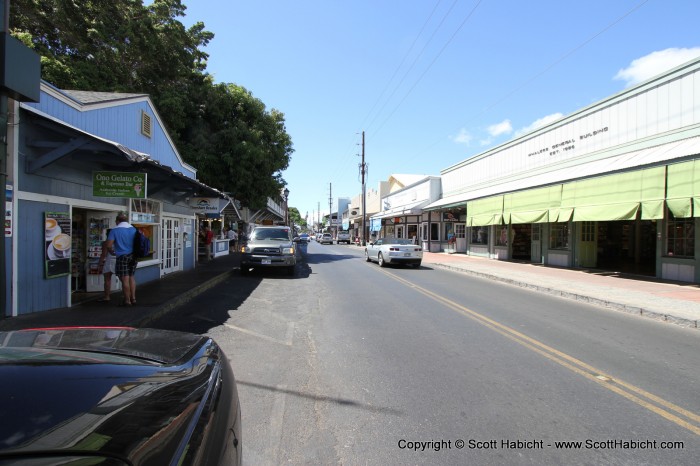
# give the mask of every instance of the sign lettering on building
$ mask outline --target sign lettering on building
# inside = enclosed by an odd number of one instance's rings
[[[98,197],[127,198],[146,199],[147,174],[143,173],[125,172],[117,172],[97,171],[93,173],[93,196]]]

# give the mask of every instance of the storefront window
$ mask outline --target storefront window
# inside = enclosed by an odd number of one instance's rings
[[[148,257],[139,259],[140,261],[154,259],[158,258],[158,248],[156,247],[157,235],[160,225],[160,220],[161,204],[155,201],[144,199],[131,199],[131,210],[130,223],[137,228],[149,239],[151,252]]]
[[[431,241],[438,241],[440,240],[439,229],[439,224],[437,223],[431,223],[430,226],[430,237]]]
[[[444,235],[443,240],[448,242],[454,239],[454,225],[451,223],[447,223],[447,221],[444,225]]]
[[[466,225],[464,224],[456,224],[455,227],[456,237],[459,238],[466,238]]]
[[[496,245],[499,246],[507,246],[508,244],[508,226],[504,225],[497,227],[497,232],[498,232],[496,240]]]
[[[549,249],[560,249],[569,250],[569,223],[555,223],[551,225],[550,234]]]
[[[675,257],[685,257],[690,258],[694,257],[695,245],[695,237],[694,228],[695,222],[694,218],[678,218],[677,220],[669,210],[667,225],[667,255]]]
[[[475,226],[471,228],[471,244],[486,245],[488,244],[488,226]]]

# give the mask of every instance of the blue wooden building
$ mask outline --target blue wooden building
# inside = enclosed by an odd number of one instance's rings
[[[131,223],[149,237],[151,245],[150,255],[140,260],[136,275],[137,284],[156,280],[170,273],[194,268],[197,258],[197,200],[206,199],[226,205],[226,195],[197,181],[195,168],[184,162],[166,131],[148,95],[59,90],[47,83],[42,83],[39,103],[15,103],[9,121],[7,203],[5,229],[7,292],[6,315],[11,316],[71,306],[100,292],[103,286],[102,277],[97,271],[97,262],[108,228],[114,226],[117,211],[127,211]]]

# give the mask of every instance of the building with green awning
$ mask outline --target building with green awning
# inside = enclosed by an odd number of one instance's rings
[[[518,260],[568,267],[580,267],[641,274],[672,280],[700,282],[700,240],[697,236],[700,205],[700,58],[683,65],[573,113],[555,122],[462,161],[441,171],[442,197],[423,208],[424,212],[445,211],[461,207],[465,212],[466,242],[462,252],[494,259]]]

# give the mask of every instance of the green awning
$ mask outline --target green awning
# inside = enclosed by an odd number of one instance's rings
[[[700,195],[700,163],[695,160],[691,161],[668,165],[667,170],[667,206],[674,216],[678,218],[687,218],[693,216],[692,204],[695,197]],[[700,211],[695,208],[695,215],[700,217]]]
[[[467,226],[483,226],[497,224],[501,224],[503,220],[503,205],[504,195],[498,195],[467,202]]]
[[[507,194],[504,197],[504,217],[505,223],[519,224],[526,223],[547,223],[557,216],[561,203],[562,185],[549,186],[549,187],[533,189]]]
[[[642,209],[642,219],[658,219],[663,218],[663,210],[662,205],[665,195],[665,189],[666,171],[664,166],[594,178],[563,184],[561,209],[573,209],[573,222],[584,221],[631,220],[636,218],[638,211]]]

